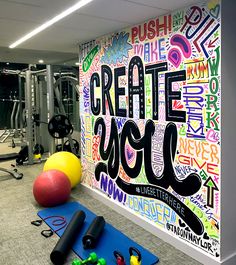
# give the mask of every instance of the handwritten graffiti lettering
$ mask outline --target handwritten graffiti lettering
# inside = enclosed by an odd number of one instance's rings
[[[206,213],[205,213],[199,208],[195,205],[196,204],[191,203],[189,199],[186,199],[185,203],[201,220],[206,231],[208,235],[212,237],[217,239],[219,236],[219,229],[213,224],[212,223],[209,219]]]
[[[89,89],[89,88],[85,86],[83,88],[83,96],[84,106],[85,110],[88,110],[90,105],[89,98],[90,100]]]
[[[85,130],[84,117],[82,117],[81,122],[81,152],[84,156],[85,152]]]
[[[98,148],[100,140],[100,136],[94,136],[92,142],[93,143],[92,148],[92,158],[94,161],[98,161],[100,160],[100,156],[98,152]]]
[[[104,174],[103,173],[101,177],[100,188],[110,196],[112,196],[114,200],[119,200],[117,201],[121,202],[125,203],[126,199],[126,194],[116,186],[116,184],[106,175]]]
[[[207,242],[202,238],[195,235],[185,229],[183,229],[172,224],[167,224],[167,229],[174,233],[182,238],[186,239],[186,240],[194,243],[204,249],[213,253],[212,246],[213,245],[209,242]]]
[[[152,220],[160,225],[164,227],[166,222],[171,223],[175,223],[177,218],[176,217],[176,213],[172,209],[168,207],[164,204],[158,203],[155,200],[151,199],[133,196],[128,196],[127,204],[129,208],[135,210],[133,211],[141,213],[141,215],[146,217],[150,220]]]
[[[208,67],[208,62],[203,60],[205,59],[203,58],[196,61],[197,60],[190,60],[186,62],[185,63],[187,67],[187,78],[188,84],[193,83],[207,83],[208,81],[209,74]]]
[[[216,131],[219,131],[219,100],[218,96],[219,90],[219,81],[217,77],[218,73],[220,57],[220,51],[219,46],[216,50],[215,48],[215,53],[216,57],[214,59],[210,58],[208,60],[208,64],[209,62],[211,76],[210,83],[209,82],[210,93],[206,95],[207,100],[206,109],[206,113],[207,117],[206,118],[207,122],[206,124],[206,128],[213,129]]]
[[[169,123],[166,128],[163,143],[163,156],[164,168],[161,176],[156,176],[152,170],[151,155],[152,137],[155,131],[155,124],[150,120],[148,120],[145,127],[145,132],[143,137],[141,137],[140,132],[136,124],[131,120],[127,121],[124,126],[120,136],[120,145],[119,142],[118,132],[114,117],[111,121],[111,130],[109,143],[106,149],[104,147],[106,132],[105,122],[104,122],[103,118],[98,118],[95,123],[94,132],[96,134],[100,125],[102,127],[101,142],[99,148],[101,156],[103,160],[108,160],[108,165],[100,161],[96,166],[95,173],[95,178],[99,181],[101,172],[108,173],[111,178],[116,180],[117,185],[129,194],[137,195],[136,185],[130,185],[126,183],[118,176],[119,162],[119,158],[121,158],[121,163],[124,170],[130,178],[136,178],[139,174],[141,170],[142,160],[144,155],[144,162],[145,172],[149,183],[156,186],[162,187],[166,189],[170,186],[179,194],[183,196],[188,196],[197,192],[201,186],[201,178],[195,173],[190,173],[186,178],[181,180],[177,178],[172,164],[175,158],[177,139],[177,132],[176,127],[173,123]],[[125,151],[124,147],[127,139],[132,148],[137,151],[136,154],[136,160],[133,167],[129,167],[125,158]],[[157,188],[155,188],[155,195],[141,193],[141,195],[149,197],[153,196],[163,200],[171,207],[178,209],[178,214],[184,215],[176,203],[172,205],[172,201],[177,199],[172,198],[170,194],[165,192],[166,196],[157,195]],[[196,219],[195,222],[190,225],[196,233],[202,233],[201,225]],[[141,185],[141,192],[145,185]],[[180,204],[183,206],[182,202],[177,202]]]
[[[163,142],[164,136],[165,126],[161,125],[156,125],[156,126],[152,141],[152,167],[155,173],[155,175],[159,175],[162,173],[163,169],[163,164],[164,166],[163,159],[163,151],[162,153],[163,146]]]
[[[202,161],[209,161],[209,162],[218,164],[219,162],[219,147],[216,145],[212,143],[209,143],[205,141],[195,141],[191,139],[188,139],[180,137],[179,140],[179,150],[180,154],[190,155],[191,156],[197,158],[201,158]]]
[[[142,25],[136,26],[131,29],[131,40],[133,45],[137,39],[140,41],[144,41],[147,39],[151,40],[152,39],[161,35],[161,33],[162,31],[164,35],[167,35],[171,30],[172,25],[171,20],[171,16],[164,16],[161,18],[157,18],[156,20],[152,20],[147,23],[145,23]]]
[[[184,86],[183,98],[185,103],[187,112],[186,111],[187,117],[187,137],[199,138],[203,139],[205,138],[204,129],[203,111],[204,103],[204,99],[202,95],[203,93],[203,87],[198,85],[198,86],[190,85],[192,86]]]
[[[131,178],[127,175],[122,166],[120,166],[119,171],[119,176],[124,180],[127,182],[130,182],[131,180]]]
[[[176,165],[175,168],[176,174],[179,176],[184,176],[194,171],[190,166],[184,166]]]
[[[194,158],[187,156],[183,155],[179,155],[178,158],[179,163],[193,167],[196,167],[201,170],[201,169],[205,169],[206,170],[208,174],[219,175],[219,169],[218,164],[209,163],[205,161],[202,161],[196,158]]]
[[[128,71],[128,85],[129,117],[133,119],[134,113],[134,104],[133,99],[134,95],[138,95],[139,99],[139,119],[145,119],[145,93],[144,70],[146,74],[152,74],[152,90],[153,100],[152,104],[153,110],[153,119],[158,119],[158,86],[159,72],[167,70],[167,63],[161,63],[148,66],[144,68],[143,63],[140,57],[136,56],[130,60]],[[100,99],[94,97],[94,88],[100,86],[100,78],[97,72],[92,74],[90,81],[90,86],[91,108],[93,115],[99,115],[102,107],[102,114],[106,115],[106,102],[108,103],[109,111],[111,116],[114,116],[114,108],[111,99],[110,91],[113,78],[112,72],[110,67],[102,64],[101,73],[102,104]],[[166,118],[167,121],[172,121],[185,122],[186,116],[185,112],[180,110],[173,110],[172,101],[177,100],[181,100],[181,92],[172,90],[172,86],[175,82],[184,81],[186,80],[186,73],[184,69],[183,71],[165,73],[165,87],[166,85],[165,94]],[[121,109],[118,104],[120,96],[125,94],[124,89],[119,87],[118,77],[125,75],[124,67],[114,69],[115,77],[115,82],[114,80],[116,104],[115,112],[116,116],[126,117],[127,113],[126,109]],[[137,67],[138,73],[138,84],[134,86],[134,79],[133,72],[135,67]]]
[[[104,122],[103,118],[98,118],[95,123],[94,132],[96,135],[99,126],[102,126],[101,142],[99,148],[101,156],[103,160],[108,160],[108,172],[112,179],[116,179],[118,172],[119,158],[121,158],[121,163],[127,175],[132,178],[136,178],[140,172],[142,163],[143,156],[144,154],[144,160],[145,170],[149,183],[166,188],[170,186],[179,194],[183,196],[191,195],[197,192],[201,186],[201,179],[197,174],[192,173],[183,180],[177,179],[172,163],[175,159],[176,146],[177,142],[177,132],[175,124],[169,123],[166,127],[163,143],[163,156],[164,168],[161,176],[156,176],[153,171],[151,163],[151,155],[152,137],[155,131],[155,124],[150,120],[148,120],[145,127],[145,133],[143,137],[141,137],[140,132],[136,124],[131,120],[126,121],[120,136],[120,149],[119,146],[119,140],[117,126],[113,117],[111,121],[111,130],[109,142],[106,151],[104,147],[106,132],[105,122]],[[132,148],[137,151],[135,165],[131,168],[127,163],[125,156],[125,151],[124,147],[127,139]],[[96,178],[99,179],[100,177],[99,173],[104,169],[105,164],[101,162],[96,167]]]
[[[182,32],[186,27],[188,25],[194,26],[198,25],[202,18],[202,11],[200,7],[196,6],[192,6],[190,9],[191,11],[189,15],[185,15],[185,22],[180,31]]]
[[[165,39],[164,38],[160,38],[158,41],[148,42],[147,42],[144,44],[134,44],[134,52],[137,56],[138,55],[143,58],[145,62],[154,62],[159,61],[166,60],[166,56],[165,45],[162,45],[165,43]]]
[[[97,38],[94,42],[95,47],[87,51],[88,57],[80,64],[81,132],[81,160],[83,164],[83,182],[107,196],[106,200],[112,200],[171,235],[206,252],[218,260],[222,260],[219,243],[221,222],[221,149],[221,45],[221,2],[217,0],[211,0],[195,4],[109,35]]]

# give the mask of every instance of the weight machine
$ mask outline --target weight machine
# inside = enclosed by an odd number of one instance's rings
[[[25,86],[26,121],[27,125],[26,130],[26,138],[28,157],[27,155],[28,164],[32,164],[35,162],[33,149],[36,144],[41,144],[49,154],[53,154],[56,150],[55,138],[60,138],[61,140],[62,149],[69,145],[70,151],[78,156],[78,142],[72,139],[71,132],[67,134],[66,131],[70,126],[70,122],[68,118],[63,104],[61,86],[64,81],[70,82],[73,87],[74,95],[79,92],[78,89],[78,80],[74,73],[53,73],[53,67],[49,64],[45,69],[37,71],[31,67],[25,72],[26,81]],[[64,132],[63,137],[57,137],[48,131],[49,127],[56,132],[59,129]],[[53,118],[57,116],[58,113],[60,117],[60,121],[53,123]],[[68,139],[65,146],[64,139],[65,135]],[[57,106],[58,112],[57,114],[56,112],[55,102]],[[65,116],[64,122],[61,120]]]
[[[1,72],[3,73],[1,74],[7,74],[18,75],[18,98],[17,95],[16,97],[17,91],[15,91],[15,95],[8,97],[10,98],[0,99],[0,102],[14,103],[13,104],[10,120],[10,128],[6,129],[1,133],[0,138],[0,143],[1,143],[5,142],[8,138],[12,137],[12,147],[15,147],[14,138],[19,138],[20,136],[20,145],[23,140],[24,131],[23,120],[23,114],[24,102],[22,92],[23,87],[22,86],[22,76],[20,72],[20,71],[9,70],[5,70]]]
[[[17,74],[19,82],[19,98],[10,99],[13,103],[13,107],[11,115],[11,130],[2,133],[1,137],[6,139],[11,136],[12,138],[25,130],[24,143],[22,140],[22,148],[18,154],[14,153],[17,165],[27,161],[30,165],[43,159],[41,155],[45,152],[52,154],[56,151],[64,150],[79,155],[80,145],[72,136],[73,128],[80,132],[79,105],[78,72],[68,71],[54,66],[48,65],[45,69],[37,70],[35,66],[29,65],[29,68],[21,71],[9,70],[4,71],[8,74]],[[0,161],[6,158],[12,159],[11,153],[6,155],[0,155]],[[65,87],[69,92],[63,100],[63,94]],[[60,134],[58,138],[55,133],[59,130]],[[68,118],[69,116],[73,122],[73,126]],[[71,125],[72,130],[67,132]],[[23,93],[25,100],[22,99]],[[51,130],[50,135],[49,133],[49,127]],[[4,169],[3,171],[11,173]],[[65,136],[67,139],[65,142]]]
[[[10,137],[12,141],[12,147],[15,147],[16,144],[14,140],[20,139],[19,145],[23,142],[24,133],[23,118],[22,111],[23,113],[24,103],[22,91],[22,83],[21,81],[22,77],[18,71],[13,71],[3,70],[0,74],[14,75],[18,75],[18,91],[16,90],[12,96],[12,90],[9,98],[0,98],[0,102],[5,103],[9,112],[11,111],[10,120],[10,126],[1,133],[0,138],[0,143],[5,143]],[[18,180],[22,178],[23,174],[18,172],[17,168],[13,165],[11,165],[11,169],[7,169],[0,166],[0,171],[8,174],[14,178]],[[18,157],[18,153],[9,153],[7,154],[0,154],[0,161],[7,161],[15,159]]]

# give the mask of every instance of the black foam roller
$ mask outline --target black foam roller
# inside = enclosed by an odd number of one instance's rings
[[[50,258],[54,265],[59,265],[63,264],[69,251],[71,248],[77,236],[83,225],[86,216],[84,212],[82,211],[77,211],[73,216],[71,220],[65,230],[63,234],[57,243],[50,255]]]
[[[95,248],[96,245],[103,231],[105,225],[105,221],[103,217],[104,216],[97,216],[93,221],[85,234],[82,239],[83,245],[85,249],[90,249]]]

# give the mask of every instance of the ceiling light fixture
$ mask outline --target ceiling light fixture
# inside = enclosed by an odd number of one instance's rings
[[[75,65],[78,66],[81,64],[79,62],[75,62]]]
[[[44,60],[41,59],[37,61],[41,64],[44,63]]]
[[[60,20],[74,12],[87,4],[94,0],[82,0],[77,3],[64,11],[51,19],[27,34],[15,42],[10,45],[9,48],[14,48],[21,44],[27,40],[31,38],[42,31],[54,24]]]

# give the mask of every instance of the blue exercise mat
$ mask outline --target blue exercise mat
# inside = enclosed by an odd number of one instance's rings
[[[124,257],[126,261],[126,264],[129,264],[129,247],[135,247],[141,252],[143,265],[154,265],[158,263],[159,259],[158,257],[154,255],[132,240],[108,223],[105,224],[104,230],[100,239],[95,249],[84,250],[82,240],[83,235],[85,234],[89,226],[92,222],[96,216],[96,215],[86,208],[77,202],[70,202],[59,206],[42,210],[38,212],[38,216],[43,219],[51,229],[55,231],[61,237],[66,227],[57,231],[59,227],[56,221],[56,227],[53,222],[53,218],[49,218],[53,216],[60,216],[65,218],[68,225],[75,212],[81,210],[85,212],[86,216],[85,221],[81,230],[72,248],[75,253],[82,259],[86,259],[91,252],[96,252],[98,256],[106,259],[108,265],[116,265],[116,260],[113,254],[113,251],[119,251]],[[46,218],[49,219],[44,220]]]

